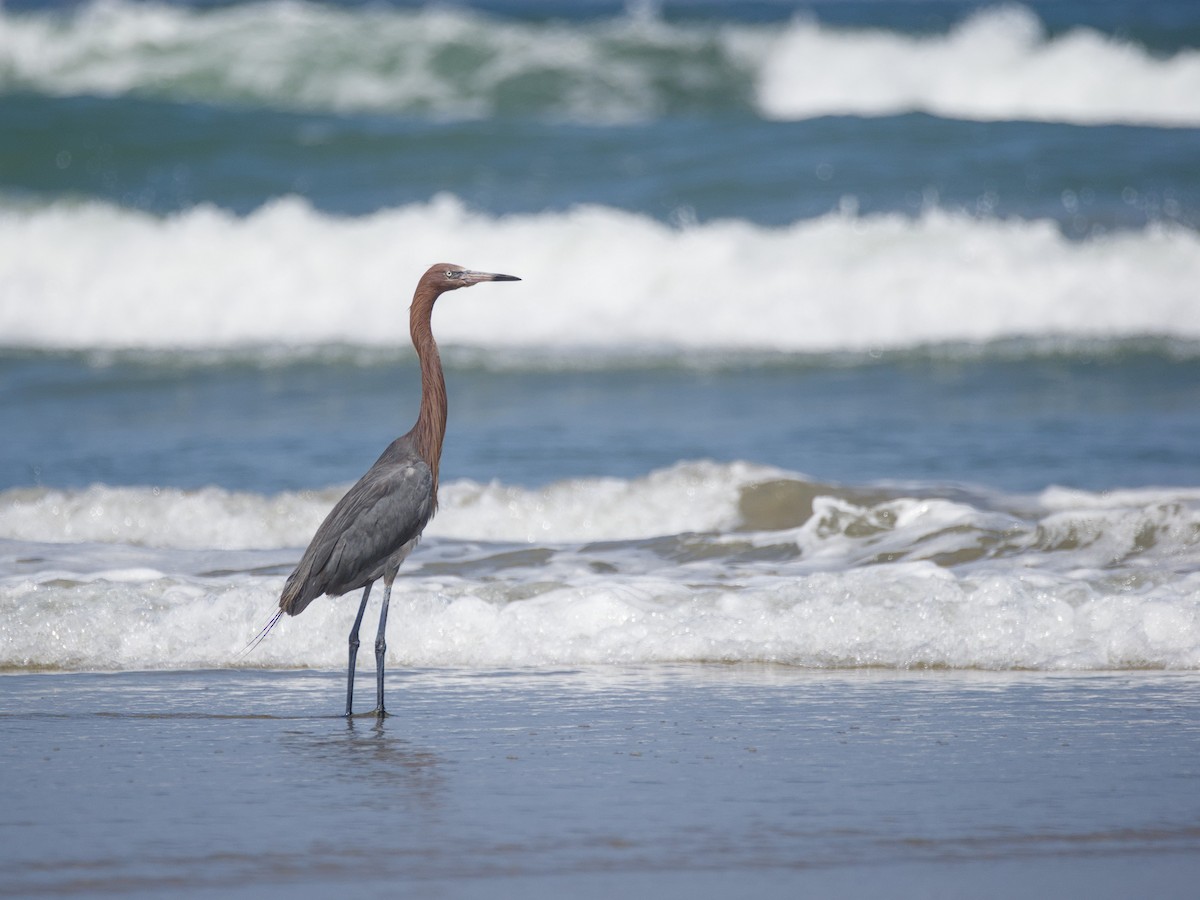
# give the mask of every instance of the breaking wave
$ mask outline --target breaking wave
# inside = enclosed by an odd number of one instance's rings
[[[1200,490],[1145,489],[1100,494],[1054,488],[1029,496],[978,493],[937,485],[821,485],[793,473],[742,464],[691,462],[635,479],[581,479],[534,489],[460,482],[446,486],[441,511],[396,585],[392,609],[401,622],[388,646],[396,664],[427,666],[519,666],[687,661],[765,662],[827,668],[872,666],[1059,670],[1200,667]],[[180,492],[95,487],[83,491],[25,490],[1,494],[0,668],[96,669],[264,666],[341,666],[352,601],[323,599],[300,619],[284,621],[250,659],[241,652],[274,608],[284,579],[336,492],[266,497],[220,491]]]
[[[665,20],[640,6],[616,19],[524,21],[436,5],[416,10],[369,6],[348,9],[295,0],[270,0],[205,9],[127,0],[93,0],[64,12],[0,12],[0,91],[114,96],[124,94],[292,109],[387,112],[465,118],[530,114],[606,123],[693,112],[748,111],[768,118],[791,119],[832,114],[875,115],[916,110],[965,119],[1030,119],[1085,123],[1200,124],[1200,50],[1182,49],[1164,59],[1137,45],[1082,27],[1048,38],[1035,13],[1016,5],[978,11],[944,34],[924,36],[880,30],[836,28],[803,16],[781,26]]]
[[[438,308],[436,327],[441,343],[490,350],[746,350],[780,352],[875,351],[951,342],[977,343],[1017,337],[1117,339],[1150,335],[1193,340],[1200,338],[1200,310],[1191,287],[1200,282],[1200,235],[1181,226],[1159,225],[1072,241],[1052,221],[981,219],[933,208],[916,217],[839,212],[777,228],[730,220],[674,228],[637,213],[601,207],[502,217],[472,212],[451,196],[350,220],[317,212],[301,199],[279,200],[244,218],[203,206],[164,218],[94,202],[0,211],[0,333],[6,346],[47,349],[222,349],[335,345],[407,348],[407,307],[411,286],[430,259],[519,274],[525,280],[498,303],[482,289],[453,296]]]

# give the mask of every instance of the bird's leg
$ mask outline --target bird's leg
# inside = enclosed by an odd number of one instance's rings
[[[352,703],[357,653],[360,645],[359,636],[359,630],[371,589],[373,583],[368,583],[365,587],[353,626],[349,636],[349,654],[346,711],[345,716],[349,718],[352,714]]]
[[[392,580],[385,575],[385,590],[383,599],[375,648],[377,668],[377,705],[374,713],[380,718],[386,717],[386,713],[384,705],[384,662],[386,647],[385,635]]]

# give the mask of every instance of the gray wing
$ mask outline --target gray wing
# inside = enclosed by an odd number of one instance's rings
[[[424,461],[415,456],[396,457],[386,453],[336,504],[317,531],[292,575],[288,579],[280,600],[280,608],[292,616],[298,614],[314,599],[324,594],[340,595],[370,583],[381,576],[388,560],[418,538],[431,516],[434,508],[432,473]]]

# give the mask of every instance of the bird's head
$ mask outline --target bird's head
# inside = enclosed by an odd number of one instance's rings
[[[441,263],[431,266],[421,279],[439,292],[453,290],[488,281],[520,281],[519,277],[503,274],[482,272],[467,269],[453,264]]]

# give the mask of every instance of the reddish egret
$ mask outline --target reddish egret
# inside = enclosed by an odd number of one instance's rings
[[[418,419],[411,430],[391,443],[375,463],[330,511],[287,581],[270,628],[282,614],[297,615],[314,599],[325,594],[337,596],[362,588],[362,596],[350,635],[346,711],[351,717],[359,630],[373,583],[381,577],[384,581],[384,592],[375,647],[378,717],[385,717],[384,682],[385,629],[392,585],[403,559],[410,553],[437,507],[439,465],[447,418],[446,390],[439,354],[431,329],[431,315],[436,300],[442,293],[487,281],[518,281],[516,276],[471,271],[449,263],[431,266],[418,281],[410,309],[410,332],[420,365],[422,389]]]

